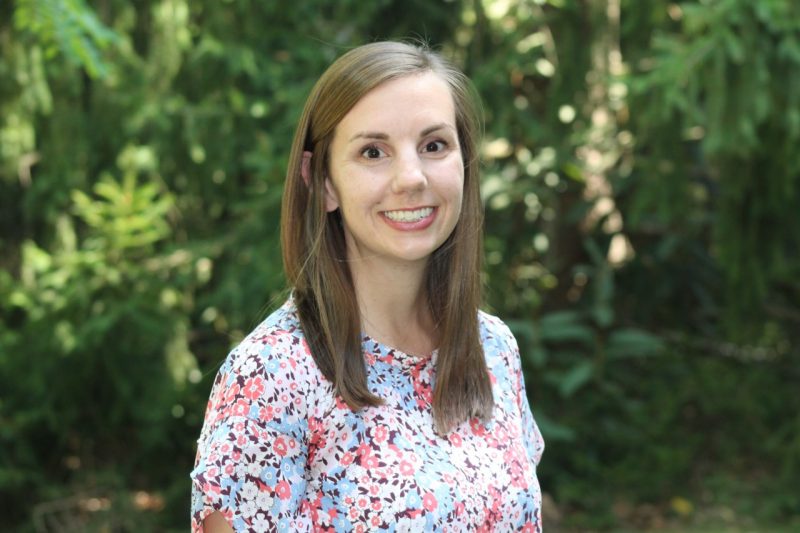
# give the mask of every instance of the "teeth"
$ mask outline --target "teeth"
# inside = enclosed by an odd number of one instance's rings
[[[401,222],[416,222],[428,216],[433,212],[433,208],[429,207],[414,210],[392,211],[383,212],[390,220]]]

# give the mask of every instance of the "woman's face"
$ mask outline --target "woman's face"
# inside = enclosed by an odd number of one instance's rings
[[[366,94],[345,116],[336,128],[330,152],[329,175],[326,181],[326,208],[330,211],[340,209],[343,220],[349,260],[365,259],[397,263],[424,262],[452,233],[460,214],[463,194],[464,170],[456,126],[454,106],[449,87],[437,74],[427,72],[403,77],[382,84]]]

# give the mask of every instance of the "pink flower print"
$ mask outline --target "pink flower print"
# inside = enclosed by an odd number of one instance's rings
[[[243,391],[244,395],[251,400],[255,400],[260,397],[263,393],[265,389],[264,381],[260,376],[256,376],[247,379],[244,386]]]
[[[460,434],[456,432],[452,432],[449,436],[448,438],[451,444],[456,447],[460,447],[463,443],[462,438]]]
[[[282,437],[278,437],[273,444],[273,449],[279,456],[283,457],[287,455],[288,451],[287,445],[285,439]]]
[[[432,391],[431,387],[426,384],[421,389],[422,396],[428,404],[432,402]]]
[[[260,408],[259,412],[259,416],[260,420],[267,422],[272,420],[274,417],[274,411],[272,406],[268,406]]]
[[[415,381],[414,387],[417,398],[417,405],[421,408],[425,408],[432,403],[432,392],[431,388],[424,384],[416,383]]]
[[[356,507],[350,507],[348,513],[350,520],[355,521],[359,516],[360,510]]]
[[[368,507],[369,501],[367,497],[365,496],[361,496],[357,498],[357,504],[358,508],[362,509],[366,509]]]
[[[232,403],[238,396],[240,391],[240,387],[238,383],[234,382],[225,392],[225,403]]]
[[[362,464],[365,468],[372,469],[376,468],[379,464],[378,458],[374,455],[368,455],[362,458]]]
[[[432,512],[437,508],[438,503],[434,495],[430,492],[426,492],[423,496],[423,506],[428,512]]]
[[[370,454],[370,448],[368,444],[364,443],[361,443],[356,450],[356,454],[359,456],[366,456]]]
[[[495,513],[499,512],[501,493],[493,486],[489,486],[489,495],[492,502],[491,510]]]
[[[527,483],[524,474],[524,465],[520,459],[516,454],[507,451],[504,455],[504,461],[508,468],[511,479],[511,482],[514,487],[521,488],[527,488]]]
[[[355,528],[354,531],[356,533],[366,533],[366,526],[362,523],[358,523]]]
[[[340,460],[340,464],[343,466],[349,466],[353,461],[354,457],[352,453],[348,451],[343,454]]]
[[[509,437],[508,433],[503,426],[498,425],[495,430],[494,433],[495,438],[500,442],[509,442]]]
[[[278,498],[282,500],[288,500],[291,495],[291,489],[289,484],[286,480],[282,480],[277,483],[275,488],[275,492]]]
[[[476,436],[482,437],[485,433],[484,427],[480,420],[476,418],[472,418],[469,423],[473,433]]]
[[[380,517],[377,515],[373,515],[371,519],[371,523],[373,527],[377,528],[380,524],[381,522]]]
[[[534,523],[530,522],[526,522],[520,531],[522,533],[536,533],[536,527]]]
[[[371,506],[372,510],[376,511],[380,511],[382,508],[382,504],[380,500],[377,499],[373,501]]]
[[[405,476],[412,476],[414,473],[414,468],[410,462],[403,460],[399,464],[400,473]]]
[[[373,439],[377,444],[381,444],[387,440],[388,436],[388,429],[384,426],[378,426],[371,429]]]
[[[240,416],[245,417],[249,412],[250,407],[250,403],[243,399],[239,399],[233,407],[232,412],[232,416]]]

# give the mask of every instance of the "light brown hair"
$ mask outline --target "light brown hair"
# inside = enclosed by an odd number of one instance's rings
[[[334,384],[336,391],[352,410],[381,404],[383,400],[369,390],[361,345],[359,311],[353,282],[346,258],[346,248],[339,210],[327,213],[325,206],[324,181],[328,171],[329,152],[337,125],[359,100],[382,83],[405,76],[429,72],[439,75],[448,85],[454,102],[456,125],[464,166],[464,192],[461,212],[453,233],[429,258],[425,286],[431,312],[438,328],[439,344],[433,400],[433,413],[437,431],[444,433],[473,416],[486,421],[492,416],[493,395],[479,335],[477,313],[481,298],[482,235],[483,211],[479,190],[479,168],[478,145],[481,128],[481,120],[475,91],[467,77],[439,55],[425,47],[399,42],[376,42],[350,50],[331,65],[314,86],[307,100],[296,131],[291,150],[282,205],[281,236],[284,266],[305,335],[314,359],[324,376]],[[308,184],[304,181],[301,171],[304,150],[313,153]]]

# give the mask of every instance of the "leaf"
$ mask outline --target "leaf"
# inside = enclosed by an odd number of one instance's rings
[[[741,42],[739,40],[730,30],[723,30],[722,35],[728,55],[734,63],[741,65],[745,60],[745,52]]]
[[[28,31],[35,35],[42,46],[48,51],[48,55],[52,57],[55,50],[71,62],[80,66],[93,78],[105,78],[109,72],[109,65],[101,58],[101,53],[110,43],[119,43],[121,39],[119,35],[100,21],[93,10],[81,0],[18,0],[14,17],[15,27],[22,31]]]
[[[570,397],[579,389],[587,383],[592,377],[594,373],[594,363],[590,359],[579,363],[572,367],[559,381],[559,391],[563,397]]]
[[[546,314],[539,320],[539,337],[542,342],[578,342],[590,346],[594,343],[594,333],[592,329],[582,323],[581,315],[573,311],[564,311]]]
[[[609,336],[606,348],[606,352],[609,358],[618,359],[632,357],[645,357],[655,355],[664,349],[664,343],[660,338],[643,330],[635,328],[622,328],[613,331]]]

